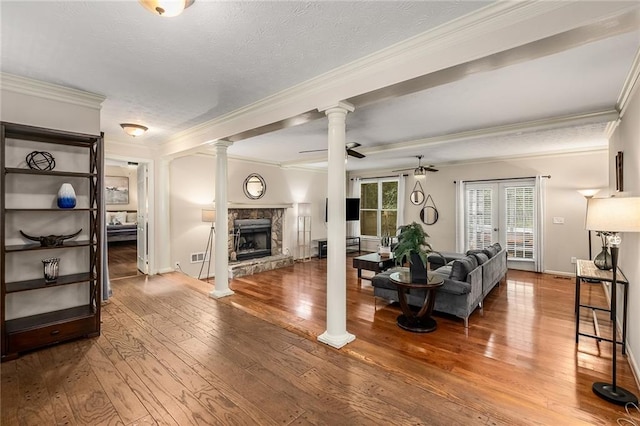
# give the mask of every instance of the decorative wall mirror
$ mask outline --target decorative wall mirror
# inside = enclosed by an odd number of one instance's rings
[[[439,217],[439,214],[436,207],[431,195],[428,195],[426,199],[423,207],[420,212],[420,218],[423,223],[427,225],[432,225],[436,223]],[[431,205],[428,205],[430,201]]]
[[[250,199],[259,199],[263,197],[266,191],[266,184],[264,179],[258,174],[253,173],[246,178],[244,182],[243,189],[246,196]]]
[[[424,202],[425,198],[425,195],[422,187],[419,181],[416,181],[416,183],[410,195],[410,201],[415,205],[420,205]]]

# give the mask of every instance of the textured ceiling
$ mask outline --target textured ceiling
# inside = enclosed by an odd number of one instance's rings
[[[2,46],[1,71],[106,95],[107,99],[103,104],[102,123],[107,138],[127,140],[117,124],[123,122],[138,122],[148,126],[150,131],[144,138],[146,142],[161,142],[174,133],[219,116],[429,29],[484,6],[488,2],[410,2],[392,1],[360,2],[210,1],[199,0],[177,18],[162,19],[148,12],[135,1],[85,1],[1,2]]]
[[[135,1],[4,1],[0,1],[1,44],[0,71],[106,95],[100,119],[108,141],[133,142],[118,126],[123,122],[135,122],[147,125],[151,131],[134,142],[152,146],[167,141],[172,135],[240,108],[477,10],[492,2],[472,1],[313,1],[198,1],[177,18],[163,19],[149,13]],[[487,135],[436,143],[427,139],[474,130],[574,114],[613,110],[640,44],[640,31],[593,38],[526,61],[520,59],[417,92],[359,108],[347,117],[347,140],[360,142],[368,158],[348,161],[348,170],[411,167],[421,153],[429,163],[441,164],[478,159],[595,149],[606,147],[605,123],[572,123],[562,128],[541,130],[523,129],[508,135]],[[236,142],[228,152],[232,156],[290,165],[323,166],[324,154],[299,154],[303,150],[326,148],[326,120],[321,120]]]

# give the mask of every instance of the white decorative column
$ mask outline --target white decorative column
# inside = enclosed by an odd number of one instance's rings
[[[328,221],[327,258],[327,330],[318,337],[319,341],[334,347],[339,348],[354,340],[355,336],[347,332],[346,327],[346,219],[345,215],[346,177],[345,151],[346,137],[346,113],[354,111],[354,106],[346,102],[340,102],[336,105],[322,109],[328,117]]]
[[[209,295],[214,298],[219,298],[235,294],[229,287],[228,278],[228,237],[229,233],[228,224],[228,198],[227,189],[228,185],[227,166],[227,148],[232,145],[232,142],[220,140],[214,143],[216,151],[216,166],[215,199],[216,216],[215,225],[216,232],[215,245],[215,288]]]

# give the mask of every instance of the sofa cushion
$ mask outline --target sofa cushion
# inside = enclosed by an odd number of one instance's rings
[[[461,259],[455,260],[452,264],[451,272],[449,278],[459,281],[465,281],[468,273],[470,272],[478,266],[477,260],[472,256],[467,256]]]
[[[476,253],[472,253],[471,256],[475,257],[479,266],[483,264],[489,260],[489,258],[484,252],[480,251]]]
[[[483,251],[488,257],[489,258],[491,258],[497,254],[499,250],[494,246],[493,245],[484,248]]]
[[[444,284],[436,291],[448,293],[456,295],[462,295],[470,293],[471,289],[471,285],[466,282],[453,280],[449,279],[445,279]]]

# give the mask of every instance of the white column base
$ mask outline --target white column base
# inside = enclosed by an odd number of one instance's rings
[[[229,296],[236,294],[232,290],[227,288],[227,289],[221,291],[217,290],[214,290],[209,293],[209,297],[217,299]]]
[[[331,335],[326,331],[319,336],[318,336],[317,340],[328,345],[338,349],[355,340],[355,335],[347,333],[340,335]]]

